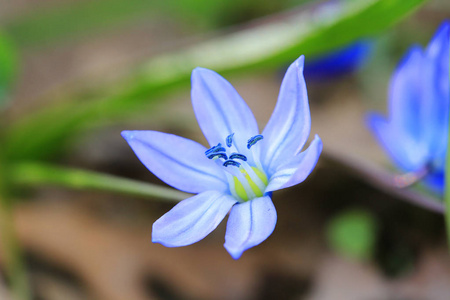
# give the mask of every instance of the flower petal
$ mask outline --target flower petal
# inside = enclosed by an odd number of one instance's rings
[[[389,94],[389,104],[390,122],[399,134],[406,135],[417,142],[423,140],[424,132],[424,108],[427,104],[423,96],[424,89],[422,71],[423,73],[424,57],[422,51],[418,45],[410,49],[408,53],[404,57],[396,69],[390,81]]]
[[[156,221],[153,225],[152,236],[152,241],[168,247],[174,247],[190,245],[202,239],[215,229],[237,201],[237,200],[230,196],[216,191],[207,191],[182,201]]]
[[[423,181],[427,186],[429,188],[434,192],[441,196],[444,194],[445,180],[444,172],[434,172],[425,177]]]
[[[422,123],[425,131],[425,139],[433,155],[443,163],[445,159],[445,155],[447,144],[448,121],[449,113],[450,92],[449,71],[450,26],[449,22],[444,22],[437,31],[435,35],[429,44],[425,52],[425,62],[421,74],[423,89],[423,98],[425,103],[423,109],[425,112],[425,118]]]
[[[261,243],[273,232],[276,224],[277,216],[275,208],[269,195],[261,198],[256,198],[252,200],[235,205],[232,209],[228,220],[224,246],[234,259],[238,259],[244,251]]]
[[[308,62],[305,62],[304,75],[309,81],[312,80],[321,81],[333,79],[357,70],[366,63],[373,49],[374,44],[372,40],[364,39],[363,40],[359,40],[343,47],[324,54],[313,57],[313,59],[308,58]]]
[[[310,132],[311,123],[307,92],[303,72],[304,56],[300,56],[295,62],[291,64],[286,73],[281,86],[278,100],[273,113],[263,132],[264,139],[261,146],[262,152],[261,154],[263,167],[268,171],[269,176],[272,175],[276,166],[282,164],[286,157],[291,157],[297,154],[305,144]]]
[[[369,127],[394,161],[399,167],[405,171],[414,171],[420,169],[426,165],[428,161],[428,148],[426,144],[417,142],[416,140],[407,135],[402,132],[399,132],[400,129],[392,124],[387,122],[381,115],[373,113],[368,116],[367,121]]]
[[[224,172],[213,161],[208,159],[205,155],[206,148],[195,142],[175,135],[152,131],[123,131],[122,135],[127,141],[141,162],[154,174],[163,181],[176,188],[183,191],[193,193],[198,193],[209,190],[228,191],[228,184]]]
[[[192,73],[192,86],[191,95],[194,111],[200,127],[209,144],[213,146],[219,143],[223,143],[228,135],[235,133],[234,138],[237,142],[237,147],[246,148],[246,141],[251,137],[259,133],[256,121],[250,109],[231,84],[218,74],[213,71],[202,68],[195,68]]]
[[[267,187],[265,192],[270,192],[281,189],[296,185],[300,183],[305,180],[314,168],[317,162],[322,150],[322,142],[319,136],[317,134],[314,139],[306,150],[298,154],[290,163],[280,167],[270,179]]]

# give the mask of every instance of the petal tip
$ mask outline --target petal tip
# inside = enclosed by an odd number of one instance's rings
[[[299,71],[303,72],[304,66],[304,62],[305,58],[304,55],[301,55],[295,62],[296,67],[300,70]]]
[[[128,141],[134,138],[134,133],[136,132],[132,131],[129,131],[125,130],[127,131],[123,131],[122,130],[121,135],[124,139]]]
[[[153,243],[160,243],[160,239],[157,237],[155,225],[157,224],[158,220],[153,223],[152,228],[151,239]]]
[[[179,247],[179,245],[175,245],[168,243],[167,243],[160,239],[154,239],[152,236],[152,243],[157,244],[159,244],[165,247],[171,248],[178,247]],[[182,246],[184,246],[183,244]]]
[[[438,29],[436,31],[426,49],[426,52],[427,56],[431,56],[432,57],[438,53],[440,53],[444,48],[448,48],[449,41],[450,28],[450,24],[448,20],[445,20],[447,21],[442,22]]]
[[[302,55],[298,57],[296,61],[296,64],[299,66],[303,66],[305,58],[305,57],[306,56]]]
[[[166,247],[176,247],[176,245],[171,244],[164,240],[164,236],[160,233],[161,234],[156,233],[158,232],[157,228],[156,228],[158,225],[157,226],[158,219],[154,224],[153,222],[151,238],[152,243],[159,244],[160,244]],[[156,227],[154,226],[156,225]]]
[[[192,74],[196,73],[204,69],[205,68],[199,67],[197,67],[192,70]]]
[[[317,141],[318,145],[318,153],[320,154],[322,152],[323,148],[323,143],[319,135],[317,134],[315,134],[314,139],[315,140]]]
[[[436,36],[439,36],[440,34],[447,35],[449,34],[450,28],[450,20],[444,20],[440,25],[437,31],[436,32]]]
[[[192,78],[199,76],[201,76],[203,72],[204,73],[213,72],[213,71],[206,68],[201,67],[198,67],[194,68],[191,74]]]
[[[225,248],[232,257],[233,259],[238,260],[242,255],[244,251],[236,249],[233,249],[229,247],[228,248],[225,242],[224,246]]]
[[[153,233],[151,239],[152,243],[159,244],[160,244],[164,245],[163,241],[160,239],[154,236],[154,235]]]

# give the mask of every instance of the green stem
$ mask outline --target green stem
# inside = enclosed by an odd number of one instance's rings
[[[136,196],[151,197],[176,202],[188,198],[190,194],[157,185],[119,177],[96,172],[70,168],[59,167],[41,163],[31,162],[33,163],[25,163],[15,164],[12,168],[11,180],[16,184],[29,185],[51,185],[62,186],[77,189],[83,189],[100,190],[114,192]]]
[[[28,300],[32,299],[31,291],[25,264],[23,259],[23,255],[14,225],[14,220],[13,216],[14,208],[14,201],[10,194],[11,183],[10,180],[10,166],[4,156],[4,153],[0,151],[0,239],[1,237],[0,244],[2,247],[4,257],[3,260],[6,275],[10,283],[13,299],[18,300]]]
[[[14,228],[13,211],[13,206],[8,200],[1,196],[0,203],[0,221],[1,243],[3,247],[4,255],[4,262],[6,273],[10,283],[13,297],[17,300],[27,300],[32,299],[26,268],[23,258],[23,254]]]

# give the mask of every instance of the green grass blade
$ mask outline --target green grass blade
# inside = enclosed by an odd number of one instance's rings
[[[22,249],[18,238],[14,221],[14,210],[15,200],[12,195],[11,188],[11,166],[0,147],[0,243],[2,250],[2,267],[8,280],[10,290],[14,299],[27,300],[32,300],[32,294],[25,261]],[[3,131],[3,123],[0,119],[0,141]]]
[[[7,102],[7,95],[12,85],[17,73],[18,61],[16,52],[11,42],[7,37],[7,36],[0,32],[0,107]]]

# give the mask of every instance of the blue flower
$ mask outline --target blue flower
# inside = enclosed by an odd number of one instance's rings
[[[449,76],[449,53],[450,26],[448,22],[444,22],[438,30],[426,49],[422,50],[419,46],[413,46],[398,66],[391,79],[389,94],[389,110],[390,117],[386,119],[378,114],[370,115],[368,121],[370,128],[386,150],[396,165],[405,172],[421,172],[425,170],[428,175],[424,179],[426,184],[433,190],[439,193],[443,193],[444,181],[445,154],[447,145],[450,89]]]
[[[365,40],[359,40],[336,50],[313,58],[306,63],[305,64],[304,75],[310,80],[322,81],[332,79],[355,71],[364,65],[364,64],[368,59],[372,51],[373,45],[373,41],[364,39]]]
[[[300,152],[307,140],[310,132],[310,114],[306,87],[303,75],[304,56],[300,56],[288,69],[282,83],[278,100],[273,114],[263,132],[259,133],[257,123],[250,109],[232,86],[218,74],[208,69],[196,68],[192,73],[192,89],[191,94],[194,111],[201,129],[211,148],[207,148],[193,141],[170,134],[151,131],[125,131],[121,133],[143,164],[164,182],[182,191],[199,194],[182,201],[153,224],[152,241],[171,247],[190,245],[202,239],[217,227],[224,217],[230,212],[228,220],[224,246],[234,259],[238,259],[244,251],[263,242],[274,230],[277,217],[271,198],[272,192],[295,185],[303,181],[311,172],[315,166],[322,149],[322,142],[317,135],[306,151]]]

